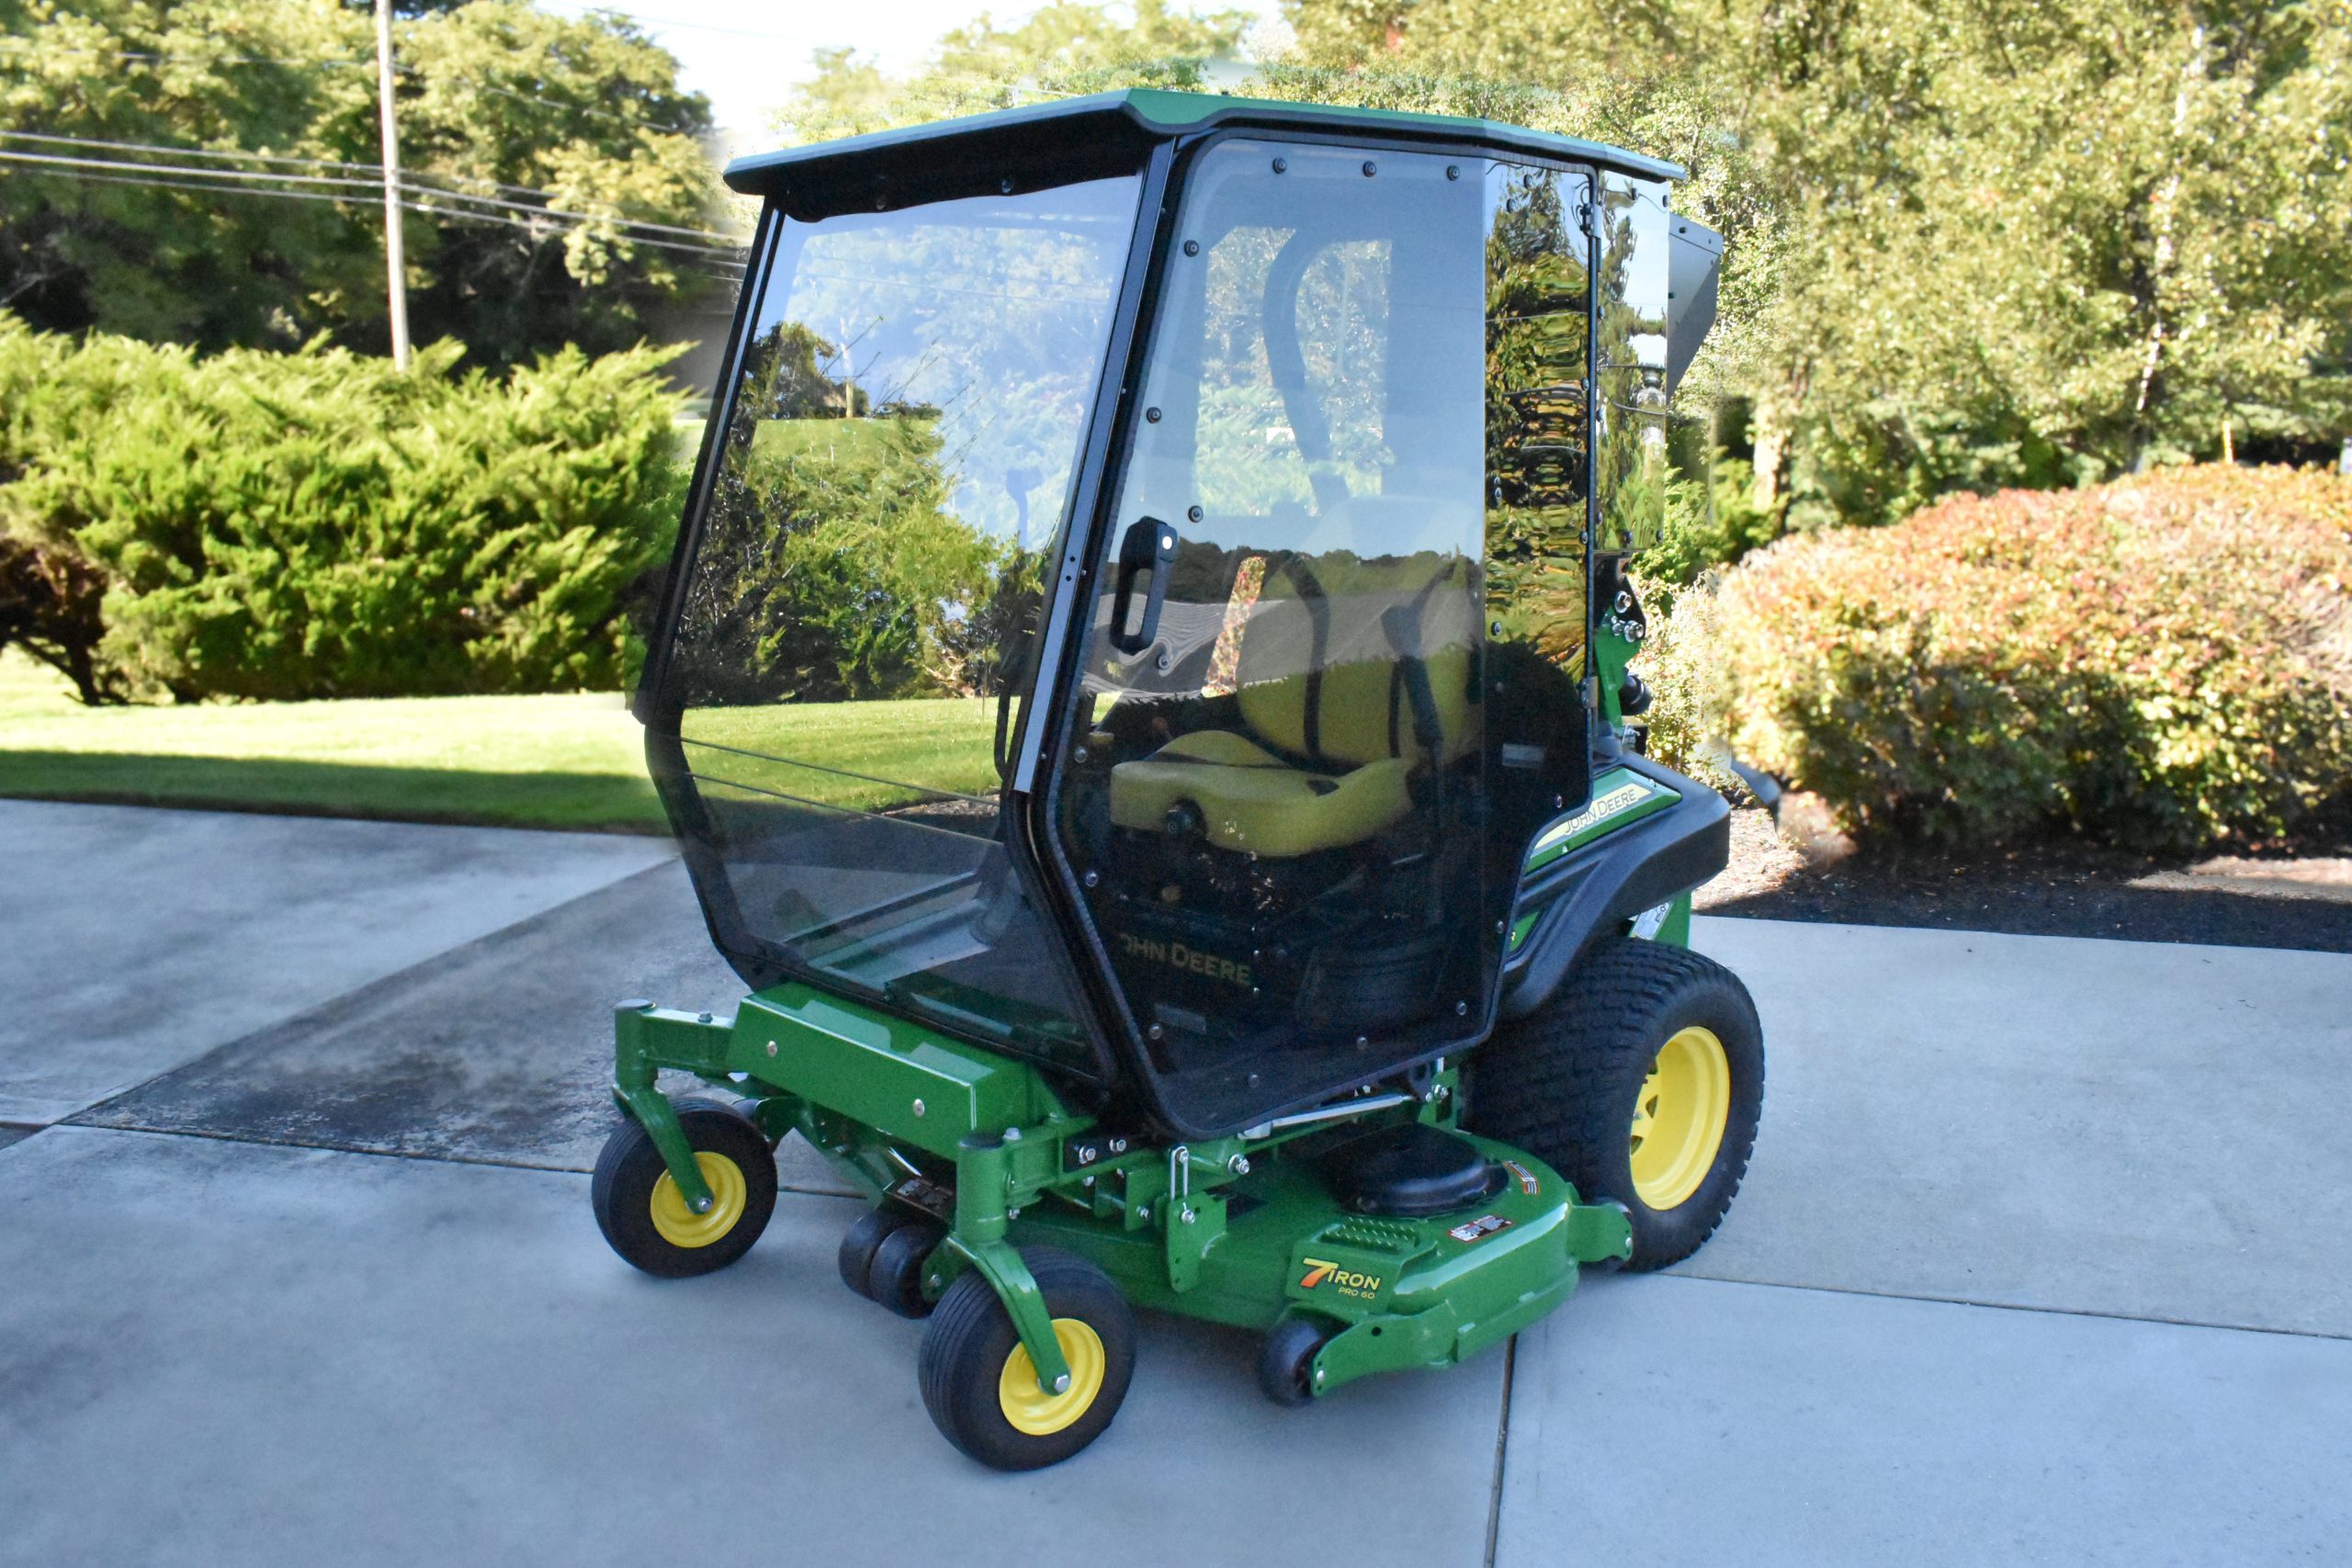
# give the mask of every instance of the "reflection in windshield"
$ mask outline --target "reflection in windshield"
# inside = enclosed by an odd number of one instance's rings
[[[1039,610],[1044,564],[1057,548],[1134,223],[1136,180],[1129,177],[784,225],[752,324],[671,652],[666,694],[733,905],[748,937],[790,969],[819,972],[1011,1043],[1091,1063],[1035,914],[1023,900],[1000,839],[1001,761]]]
[[[1657,543],[1663,526],[1668,474],[1666,352],[1669,306],[1669,217],[1665,183],[1611,174],[1600,180],[1601,251],[1599,287],[1594,484],[1600,508],[1597,547],[1605,550],[1640,550]]]

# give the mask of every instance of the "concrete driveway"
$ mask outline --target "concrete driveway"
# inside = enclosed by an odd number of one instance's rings
[[[610,1000],[631,992],[724,1011],[736,998],[667,847],[640,840],[0,802],[0,854],[23,871],[0,901],[0,1563],[640,1562],[678,1557],[874,1562],[1867,1563],[2342,1562],[2352,1517],[2352,956],[1716,919],[1699,922],[1696,943],[1739,969],[1758,996],[1772,1054],[1765,1126],[1747,1191],[1710,1248],[1668,1276],[1602,1278],[1517,1344],[1453,1372],[1368,1380],[1306,1411],[1275,1410],[1256,1394],[1248,1336],[1150,1317],[1134,1392],[1110,1435],[1069,1464],[1023,1478],[983,1472],[935,1437],[914,1389],[915,1325],[856,1302],[834,1279],[831,1250],[856,1209],[795,1145],[772,1228],[745,1261],[711,1279],[664,1284],[633,1273],[606,1252],[588,1214],[586,1174],[605,1123]]]

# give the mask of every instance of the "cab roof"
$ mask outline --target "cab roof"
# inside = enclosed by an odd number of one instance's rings
[[[1679,164],[1591,141],[1475,118],[1132,88],[961,118],[736,159],[724,171],[725,183],[736,192],[775,198],[788,209],[816,209],[847,199],[905,197],[954,172],[970,177],[1004,170],[1039,172],[1065,163],[1137,158],[1154,143],[1216,129],[1249,128],[1274,132],[1338,131],[1446,142],[1585,163],[1651,179],[1682,179],[1687,172]]]

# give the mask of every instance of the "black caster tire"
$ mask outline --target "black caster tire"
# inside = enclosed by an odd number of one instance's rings
[[[945,1238],[945,1231],[935,1224],[911,1219],[889,1231],[875,1248],[868,1269],[866,1294],[869,1298],[902,1318],[922,1319],[931,1315],[935,1305],[922,1294],[926,1265]]]
[[[1541,1010],[1504,1027],[1471,1058],[1464,1124],[1471,1131],[1521,1146],[1566,1176],[1585,1201],[1618,1201],[1630,1215],[1634,1246],[1623,1268],[1636,1272],[1662,1269],[1694,1254],[1722,1223],[1744,1178],[1759,1121],[1766,1074],[1762,1032],[1751,998],[1735,974],[1703,956],[1672,945],[1621,937],[1597,944]]]
[[[591,1202],[601,1232],[618,1257],[643,1271],[665,1279],[711,1273],[739,1259],[759,1237],[773,1213],[778,1182],[773,1152],[762,1134],[730,1105],[706,1098],[677,1100],[674,1110],[716,1201],[711,1211],[698,1216],[688,1208],[648,1133],[626,1112],[605,1142],[592,1179]]]
[[[1333,1327],[1310,1318],[1286,1315],[1268,1335],[1259,1366],[1260,1385],[1268,1399],[1278,1405],[1295,1407],[1310,1404],[1316,1397],[1312,1363],[1317,1352],[1335,1336]]]
[[[967,1456],[1000,1471],[1028,1471],[1057,1463],[1080,1451],[1106,1429],[1127,1393],[1134,1368],[1136,1332],[1132,1310],[1102,1271],[1068,1253],[1038,1247],[1021,1253],[1039,1288],[1071,1369],[1072,1388],[1057,1396],[1038,1390],[1029,1357],[995,1291],[975,1269],[960,1274],[944,1293],[925,1332],[920,1360],[920,1383],[924,1404],[943,1435]]]
[[[869,1283],[873,1259],[883,1240],[911,1220],[902,1212],[888,1208],[876,1208],[864,1213],[844,1235],[838,1251],[838,1266],[842,1280],[854,1294],[873,1300]]]

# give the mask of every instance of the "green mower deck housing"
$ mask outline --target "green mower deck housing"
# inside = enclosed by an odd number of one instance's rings
[[[958,1448],[1001,1469],[1054,1462],[1098,1436],[1125,1393],[1137,1305],[1262,1332],[1269,1396],[1302,1404],[1366,1373],[1460,1361],[1551,1312],[1589,1263],[1656,1268],[1702,1243],[1738,1186],[1761,1100],[1761,1032],[1738,981],[1688,950],[1691,891],[1726,863],[1725,802],[1643,755],[1642,608],[1626,560],[1657,536],[1670,465],[1672,389],[1712,320],[1719,239],[1670,209],[1671,164],[1482,120],[1130,91],[738,161],[727,178],[764,205],[636,710],[714,942],[752,989],[730,1018],[619,1004],[615,1127],[594,1185],[598,1221],[621,1256],[657,1275],[701,1274],[742,1255],[774,1206],[775,1144],[797,1134],[872,1202],[841,1249],[850,1288],[929,1325],[922,1359],[925,1405]],[[724,1097],[672,1099],[662,1072],[692,1075]]]

